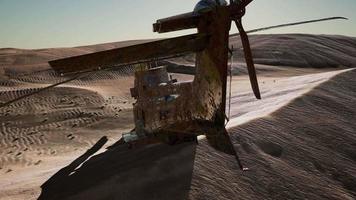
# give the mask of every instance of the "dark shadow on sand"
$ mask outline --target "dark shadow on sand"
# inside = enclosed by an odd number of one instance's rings
[[[151,145],[134,149],[129,149],[124,145],[114,145],[105,152],[91,158],[83,164],[82,163],[101,148],[107,142],[107,138],[103,137],[89,150],[70,164],[59,171],[48,180],[41,186],[42,190],[39,200],[60,199],[119,199],[131,200],[152,199],[170,199],[175,200],[187,199],[189,192],[193,173],[196,148],[196,142],[179,144],[172,146],[164,144]]]

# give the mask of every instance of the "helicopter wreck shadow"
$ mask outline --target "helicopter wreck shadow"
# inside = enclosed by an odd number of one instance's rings
[[[58,199],[126,199],[134,200],[143,199],[187,199],[190,189],[193,174],[196,146],[196,142],[187,143],[171,146],[164,144],[159,144],[151,145],[134,149],[129,149],[124,145],[114,145],[105,152],[92,157],[88,161],[87,159],[101,148],[107,142],[107,138],[103,137],[90,149],[67,166],[61,169],[41,186],[42,190],[39,200]]]

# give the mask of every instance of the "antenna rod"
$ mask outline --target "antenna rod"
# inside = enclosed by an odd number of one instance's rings
[[[320,22],[324,21],[337,20],[348,20],[348,18],[342,17],[328,17],[330,18],[325,18],[313,20],[303,21],[292,23],[283,24],[272,26],[255,29],[247,31],[246,32],[247,34],[252,33],[269,30],[272,29],[281,28],[291,26],[301,25],[304,24]],[[236,34],[232,34],[229,36],[234,37],[239,35],[241,34],[237,33]]]

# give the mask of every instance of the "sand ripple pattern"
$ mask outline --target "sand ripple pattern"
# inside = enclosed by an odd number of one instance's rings
[[[120,123],[114,123],[122,118],[127,118],[126,114],[131,112],[132,100],[129,96],[128,92],[121,92],[124,88],[117,87],[119,96],[113,95],[109,97],[105,96],[91,88],[101,88],[101,84],[108,80],[110,84],[118,85],[122,80],[127,81],[132,73],[132,69],[128,67],[121,70],[101,72],[59,87],[53,88],[49,90],[22,100],[4,108],[0,108],[0,173],[11,173],[11,166],[19,166],[23,167],[39,165],[45,161],[37,159],[40,157],[53,156],[60,154],[64,154],[70,150],[66,147],[67,143],[73,143],[78,150],[90,146],[94,141],[92,136],[108,133],[96,131],[102,126],[108,126],[107,130],[116,129],[121,127]],[[36,91],[43,87],[65,79],[50,71],[45,71],[38,74],[31,74],[34,76],[29,76],[17,78],[15,74],[10,74],[10,79],[1,81],[0,84],[0,101],[5,102]]]

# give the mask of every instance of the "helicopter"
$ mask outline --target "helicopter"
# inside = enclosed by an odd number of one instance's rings
[[[261,99],[261,93],[259,87],[249,39],[247,34],[268,29],[336,19],[347,19],[342,17],[334,17],[274,26],[249,31],[245,31],[242,23],[242,19],[246,12],[246,8],[253,0],[230,1],[228,5],[224,0],[202,1],[198,3],[192,12],[187,13],[157,20],[153,25],[153,32],[164,33],[196,28],[197,33],[130,46],[51,61],[49,63],[55,72],[63,76],[72,76],[68,80],[40,89],[36,93],[43,91],[99,71],[114,69],[129,65],[136,66],[134,87],[130,89],[131,96],[137,100],[133,105],[133,111],[135,128],[130,133],[124,133],[121,140],[123,144],[127,144],[130,148],[155,143],[167,143],[173,145],[188,141],[198,141],[197,136],[204,135],[211,146],[218,150],[235,157],[241,170],[248,170],[242,164],[225,127],[228,118],[226,112],[227,102],[228,66],[229,56],[233,50],[229,48],[230,31],[232,24],[236,25],[240,36],[252,90],[257,99]],[[167,66],[161,66],[151,67],[144,64],[180,57],[187,54],[195,54],[195,67],[178,66],[174,68]],[[171,77],[168,73],[177,73],[194,75],[194,80],[187,82],[179,82]],[[2,107],[35,94],[31,93],[3,104]]]

